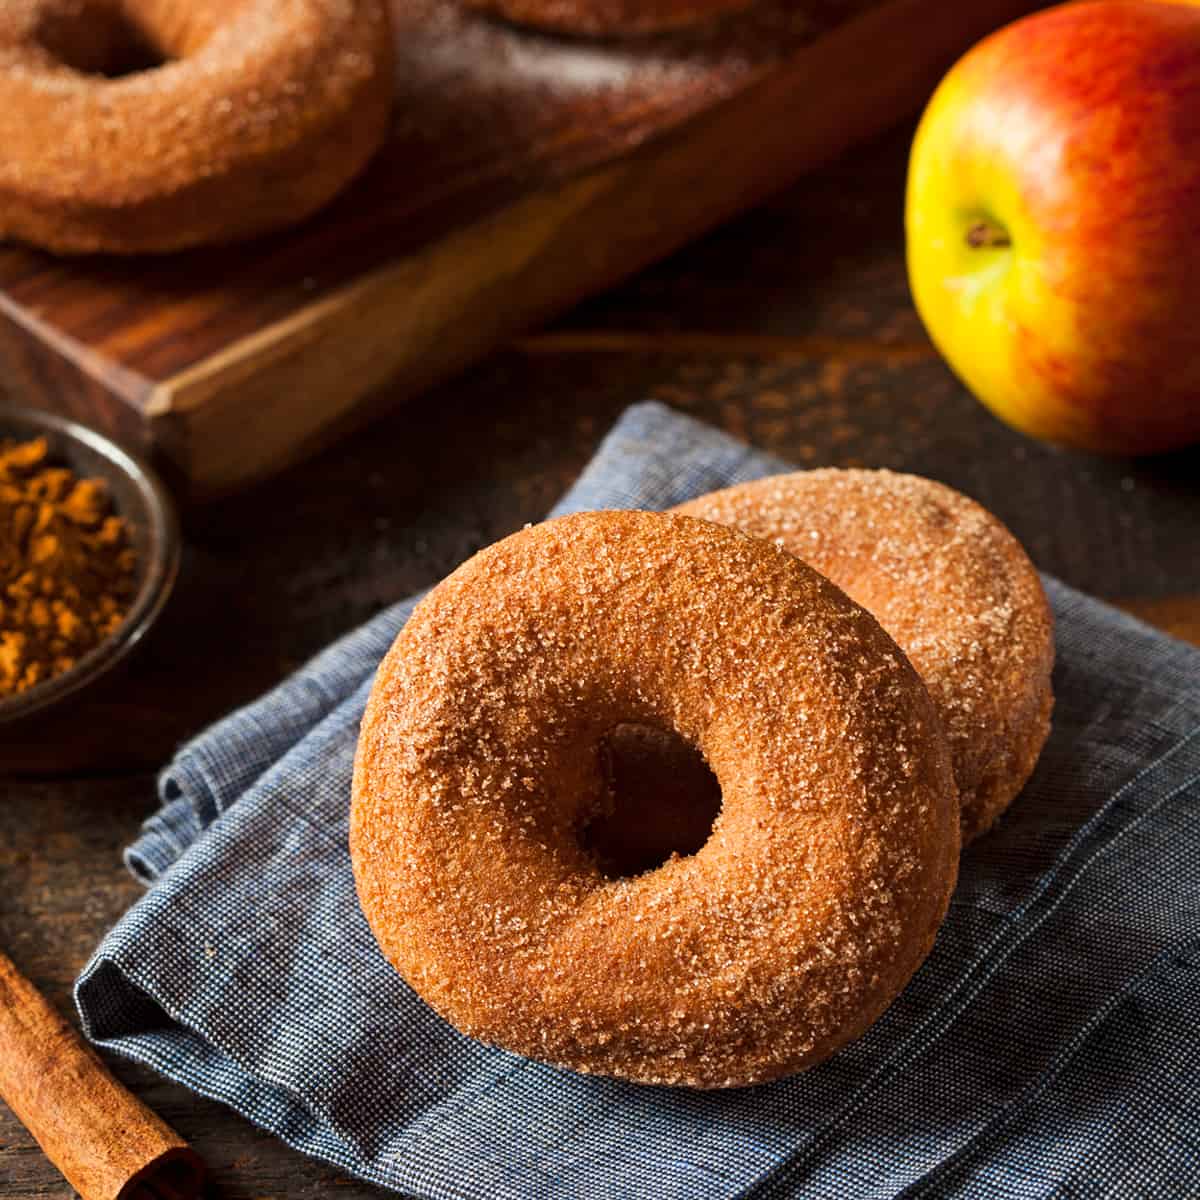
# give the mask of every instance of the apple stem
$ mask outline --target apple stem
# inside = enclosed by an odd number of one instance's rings
[[[1007,230],[989,220],[981,220],[972,224],[968,229],[966,235],[967,244],[972,248],[991,247],[1006,247],[1011,245],[1011,239]]]

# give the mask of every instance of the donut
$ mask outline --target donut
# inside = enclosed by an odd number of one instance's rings
[[[206,243],[233,241],[296,223],[317,210],[356,176],[384,139],[393,92],[392,43],[385,0],[3,0],[0,17],[0,234],[64,254],[166,252]]]
[[[564,517],[510,536],[464,563],[420,604],[379,667],[360,729],[354,775],[349,843],[360,905],[385,957],[428,1004],[462,1032],[525,1056],[580,1071],[644,1082],[714,1088],[756,1083],[810,1067],[865,1030],[897,995],[930,950],[955,882],[958,850],[957,798],[938,716],[916,672],[873,617],[797,558],[740,532],[684,517],[642,512],[601,512]],[[623,721],[675,732],[702,752],[723,790],[721,810],[703,847],[642,874],[613,878],[603,873],[579,836],[605,791],[596,748]]]
[[[872,613],[907,655],[929,691],[945,728],[961,802],[963,842],[985,833],[1018,794],[1032,772],[1050,730],[1054,652],[1052,615],[1035,568],[1014,536],[984,508],[953,489],[924,478],[882,470],[822,469],[767,478],[709,494],[680,506],[677,511],[724,524],[768,540],[802,558]]]
[[[666,31],[709,21],[725,14],[749,7],[755,0],[463,0],[467,7],[498,16],[513,23],[560,33],[605,37],[647,34]]]

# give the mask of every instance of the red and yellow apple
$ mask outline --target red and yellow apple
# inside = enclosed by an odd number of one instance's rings
[[[911,152],[906,205],[908,270],[916,306],[936,346],[970,389],[1001,418],[1029,434],[1105,453],[1153,453],[1200,440],[1200,6],[1141,0],[1085,0],[1037,13],[991,35],[959,61],[940,84],[922,117]]]

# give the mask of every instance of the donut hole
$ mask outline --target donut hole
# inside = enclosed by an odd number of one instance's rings
[[[70,7],[65,10],[50,5],[40,20],[35,36],[42,48],[61,63],[80,73],[116,79],[158,68],[173,60],[173,56],[150,29],[122,8],[102,0]]]
[[[580,830],[580,843],[593,857],[602,873],[609,878],[632,877],[660,867],[674,855],[685,857],[697,853],[708,840],[722,804],[721,786],[698,750],[678,734],[649,725],[624,722],[614,727],[597,748],[599,770],[606,785],[606,801]]]

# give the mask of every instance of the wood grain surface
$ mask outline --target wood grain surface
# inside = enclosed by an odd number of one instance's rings
[[[0,248],[0,362],[38,402],[88,420],[161,457],[182,489],[207,496],[273,473],[379,410],[425,389],[506,338],[664,254],[794,179],[799,172],[917,107],[948,62],[974,39],[1034,4],[1028,0],[812,0],[766,0],[711,30],[632,42],[580,42],[515,31],[462,11],[450,0],[405,0],[394,5],[398,58],[396,111],[390,138],[367,174],[325,212],[295,231],[241,246],[148,260],[62,260],[15,247]]]
[[[1041,566],[1076,586],[1123,602],[1140,615],[1200,642],[1200,450],[1141,462],[1092,458],[1031,443],[998,424],[963,390],[929,347],[907,297],[899,207],[909,128],[855,153],[764,207],[473,369],[470,373],[296,469],[192,517],[181,587],[163,625],[121,679],[65,719],[4,746],[0,799],[0,938],[22,970],[66,1009],[74,977],[103,932],[140,893],[120,867],[119,853],[153,803],[153,773],[179,740],[269,685],[310,654],[391,602],[434,581],[479,547],[542,515],[571,481],[625,405],[651,395],[803,465],[885,465],[929,474],[975,496],[1010,524]],[[118,1074],[204,1155],[216,1173],[219,1194],[237,1200],[384,1195],[286,1149],[229,1112],[127,1063],[113,1061]],[[8,1113],[0,1110],[0,1196],[5,1200],[64,1200],[70,1193]]]

